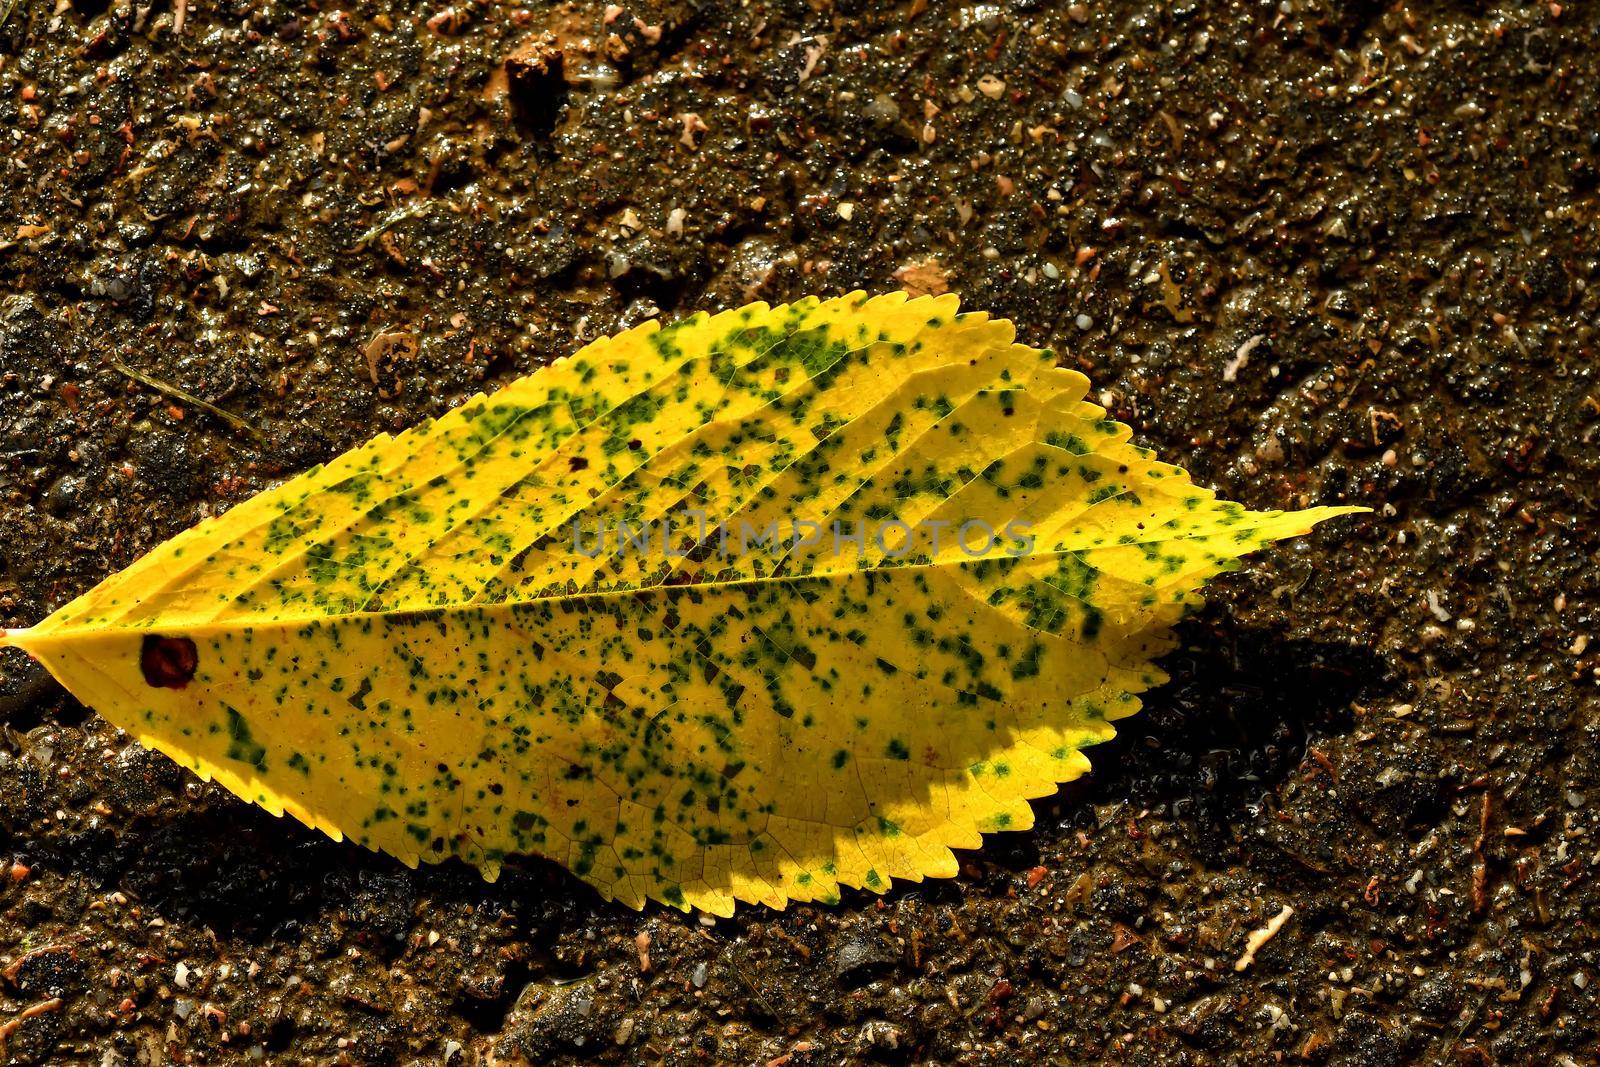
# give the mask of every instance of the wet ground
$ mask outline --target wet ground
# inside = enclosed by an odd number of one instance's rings
[[[1589,1064],[1600,1055],[1596,732],[1600,730],[1600,386],[1595,369],[1600,14],[1589,4],[1170,3],[661,3],[338,8],[328,4],[0,0],[0,619],[28,624],[198,518],[382,431],[405,427],[616,328],[650,316],[863,288],[956,291],[1087,370],[1116,416],[1203,482],[1257,508],[1357,501],[1379,509],[1270,552],[1219,586],[1159,690],[1085,781],[1038,807],[1036,830],[992,838],[955,880],[721,922],[608,906],[561,869],[530,861],[491,886],[458,864],[413,872],[202,787],[71,701],[17,653],[0,653],[0,1053],[7,1063],[646,1063]]]

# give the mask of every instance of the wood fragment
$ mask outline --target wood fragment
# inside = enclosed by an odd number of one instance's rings
[[[1256,953],[1277,935],[1294,913],[1294,908],[1286,903],[1278,914],[1268,921],[1266,925],[1248,934],[1245,952],[1235,961],[1234,968],[1235,972],[1243,972],[1255,962]]]

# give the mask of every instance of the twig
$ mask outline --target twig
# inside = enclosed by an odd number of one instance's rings
[[[395,225],[421,214],[426,208],[427,204],[411,203],[392,210],[382,219],[358,238],[349,251],[358,250],[365,247]]]
[[[240,417],[200,398],[176,386],[153,377],[126,365],[115,359],[109,359],[108,364],[120,373],[137,382],[177,400],[200,408],[224,421],[236,429],[259,441],[264,435]]]
[[[188,8],[188,0],[175,0],[172,27],[172,34],[181,35],[185,25]]]

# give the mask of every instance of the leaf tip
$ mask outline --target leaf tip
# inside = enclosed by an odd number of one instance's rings
[[[1359,514],[1370,514],[1374,512],[1373,508],[1362,505],[1338,505],[1336,506],[1320,506],[1308,509],[1303,513],[1310,523],[1314,524],[1334,518],[1346,515]]]

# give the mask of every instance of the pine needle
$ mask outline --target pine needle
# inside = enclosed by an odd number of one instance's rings
[[[197,407],[221,419],[237,430],[257,440],[263,439],[263,434],[239,416],[202,399],[183,389],[130,367],[113,358],[107,361],[111,367],[128,378],[181,402]]]

